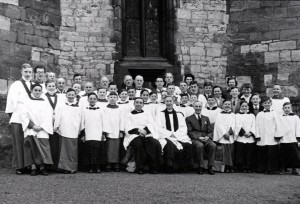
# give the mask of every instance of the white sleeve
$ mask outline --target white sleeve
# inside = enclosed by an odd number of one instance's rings
[[[5,113],[13,113],[15,111],[17,103],[19,93],[18,86],[17,82],[14,82],[10,87],[8,92],[6,106]]]

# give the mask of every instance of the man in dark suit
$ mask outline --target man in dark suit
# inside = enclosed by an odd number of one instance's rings
[[[198,101],[196,101],[193,105],[195,112],[194,114],[186,118],[186,121],[188,129],[188,135],[191,139],[194,147],[195,161],[197,162],[198,170],[197,174],[203,174],[204,160],[204,155],[205,151],[207,153],[208,165],[208,173],[211,175],[215,174],[213,168],[214,164],[216,144],[213,142],[212,137],[213,139],[213,133],[209,119],[209,118],[201,114],[202,107],[202,103]]]

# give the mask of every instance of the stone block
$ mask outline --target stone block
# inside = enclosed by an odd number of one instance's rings
[[[6,95],[7,93],[8,88],[8,84],[6,79],[0,79],[0,95]]]
[[[25,32],[20,30],[20,31],[17,32],[17,42],[23,44],[25,43]]]
[[[17,34],[15,32],[11,32],[6,30],[0,30],[0,40],[11,42],[16,42]]]
[[[19,0],[0,0],[0,3],[3,3],[10,4],[18,6],[19,2]],[[24,1],[26,0],[22,0],[20,1]]]
[[[191,47],[190,50],[190,54],[193,55],[205,55],[205,51],[203,47]]]
[[[262,34],[263,38],[263,40],[278,40],[280,35],[279,36],[279,31],[268,31],[270,32],[265,32]]]
[[[283,50],[285,51],[281,51],[280,54],[280,59],[281,63],[283,61],[291,61],[291,51],[289,50]]]
[[[264,75],[264,85],[267,86],[272,85],[273,77],[271,74],[267,74],[269,75]]]
[[[220,57],[221,55],[221,53],[222,49],[218,48],[207,48],[207,53],[206,54],[207,56]]]
[[[202,3],[188,3],[184,4],[183,8],[189,10],[203,10],[203,6],[204,7]]]
[[[200,70],[200,65],[191,65],[191,69],[190,67],[191,73],[195,73],[200,72],[201,68]]]
[[[207,19],[208,17],[208,16],[207,12],[203,11],[193,11],[192,14],[192,19]]]
[[[40,53],[41,52],[32,50],[31,56],[31,60],[36,61],[40,61]]]
[[[2,16],[0,16],[0,23],[1,27],[0,28],[1,30],[5,30],[10,31],[10,19],[6,17]]]
[[[245,83],[251,83],[251,76],[237,76],[236,78],[238,82],[239,87],[240,87]]]
[[[280,41],[282,42],[278,42],[270,43],[269,46],[269,51],[285,50],[297,49],[296,48],[296,41]]]
[[[300,61],[300,50],[293,50],[292,49],[291,54],[292,61]]]
[[[263,52],[268,51],[268,45],[266,44],[252,44],[254,45],[250,45],[250,51],[253,52]]]
[[[279,51],[275,52],[265,52],[264,55],[265,60],[263,61],[266,63],[272,63],[279,62]]]
[[[57,39],[53,38],[48,38],[48,44],[50,44],[50,46],[54,49],[60,49],[61,48],[60,43],[61,42]]]
[[[289,73],[280,73],[282,74],[277,74],[277,82],[280,82],[280,84],[287,84],[289,79]]]
[[[280,39],[283,40],[287,40],[296,39],[296,40],[300,39],[300,29],[291,29],[287,30],[281,30],[280,33]]]
[[[244,54],[249,52],[250,50],[250,45],[242,45],[240,51],[241,49],[241,53]]]
[[[289,7],[288,10],[288,17],[299,17],[300,15],[300,6],[291,6],[293,7]]]
[[[5,16],[6,16],[13,19],[20,19],[20,10],[17,6],[13,5],[8,5],[7,9],[6,7]]]

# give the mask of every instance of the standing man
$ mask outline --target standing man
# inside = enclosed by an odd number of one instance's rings
[[[205,151],[207,153],[208,165],[208,173],[213,176],[214,172],[213,167],[214,167],[215,153],[216,145],[213,141],[213,133],[209,119],[209,118],[201,114],[202,110],[202,103],[198,101],[196,101],[193,105],[194,110],[195,110],[194,114],[186,118],[186,121],[188,129],[188,134],[192,141],[192,142],[194,149],[194,156],[197,163],[198,170],[197,174],[203,174],[204,162],[204,155]]]
[[[144,80],[143,76],[139,75],[138,74],[135,78],[135,83],[136,93],[136,97],[140,97],[141,90],[144,89],[148,90],[149,94],[151,90],[143,87]]]
[[[167,171],[172,172],[174,171],[176,167],[180,170],[184,170],[189,167],[193,166],[193,148],[190,139],[187,134],[187,128],[185,120],[184,115],[180,112],[175,111],[173,107],[174,101],[173,96],[167,96],[165,100],[166,105],[166,109],[158,113],[157,117],[156,122],[158,133],[160,137],[159,139],[162,145],[164,154],[163,153],[163,158],[165,166]]]
[[[100,81],[100,83],[101,87],[106,89],[107,90],[108,90],[109,84],[110,83],[108,77],[107,76],[103,76]]]
[[[166,81],[165,87],[169,86],[167,85],[170,84],[174,83],[174,75],[171,73],[166,73],[165,76],[165,83]],[[175,92],[173,92],[177,95],[179,95],[181,92],[178,86],[175,86]]]
[[[21,116],[24,104],[24,101],[30,99],[31,95],[30,91],[33,84],[31,80],[33,69],[30,64],[23,64],[21,67],[21,71],[22,77],[20,80],[16,81],[11,85],[8,93],[5,113],[9,114],[12,134],[13,150],[14,156],[13,161],[13,165],[16,166],[16,174],[24,174],[24,152],[23,148],[24,140],[24,133],[22,127],[22,123]]]
[[[64,78],[58,78],[56,82],[57,83],[56,87],[57,85],[57,89],[56,93],[59,94],[65,94],[66,92],[65,87],[66,83]]]
[[[82,84],[82,76],[79,74],[74,74],[73,79],[73,83],[77,83]]]
[[[161,101],[161,94],[163,90],[165,90],[164,86],[163,88],[164,84],[164,81],[163,76],[159,76],[158,78],[157,76],[155,83],[156,87],[155,91],[157,92],[157,100],[158,102]]]
[[[44,66],[43,65],[39,65],[34,69],[34,73],[35,77],[34,83],[39,83],[42,87],[43,93],[46,93],[46,90],[44,80],[45,73],[46,71]]]
[[[207,101],[204,95],[200,94],[198,85],[197,81],[193,81],[190,83],[190,87],[189,89],[190,93],[188,94],[192,95],[190,94],[195,94],[197,97],[198,101],[202,102],[202,107],[206,107]]]
[[[124,80],[121,86],[121,89],[126,89],[127,91],[129,87],[134,86],[133,81],[133,79],[131,75],[126,75],[124,78]]]

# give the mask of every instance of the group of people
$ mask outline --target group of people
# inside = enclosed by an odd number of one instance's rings
[[[22,78],[11,85],[7,97],[6,111],[10,117],[16,174],[23,174],[28,172],[32,175],[48,175],[49,170],[66,173],[75,173],[80,170],[96,173],[103,171],[120,171],[124,166],[128,171],[140,174],[147,172],[155,174],[159,172],[183,172],[193,169],[199,174],[206,172],[211,175],[215,174],[215,161],[216,149],[222,150],[222,171],[229,173],[236,171],[246,172],[275,173],[285,173],[288,167],[292,169],[291,174],[299,175],[296,169],[298,158],[298,146],[297,139],[300,139],[300,118],[292,112],[292,106],[288,97],[282,97],[281,85],[274,85],[272,98],[252,92],[253,88],[250,83],[243,84],[239,90],[236,77],[228,77],[226,91],[219,86],[215,86],[210,82],[205,82],[201,94],[197,82],[192,74],[185,75],[184,80],[177,86],[173,83],[174,77],[172,73],[157,77],[153,89],[143,88],[143,76],[137,75],[134,80],[130,75],[125,76],[121,88],[105,76],[101,78],[100,87],[96,90],[92,82],[86,82],[83,86],[82,75],[74,74],[72,86],[67,88],[65,79],[61,78],[56,79],[55,73],[47,72],[44,66],[37,66],[34,70],[30,64],[23,64],[21,70]],[[35,79],[31,79],[34,73]]]

